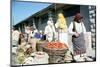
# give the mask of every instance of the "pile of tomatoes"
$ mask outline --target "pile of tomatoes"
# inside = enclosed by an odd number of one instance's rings
[[[47,48],[51,48],[52,50],[52,48],[59,49],[68,48],[66,45],[66,44],[59,42],[49,42],[46,46]]]

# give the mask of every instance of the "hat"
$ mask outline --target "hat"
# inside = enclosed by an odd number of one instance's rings
[[[74,21],[77,21],[82,19],[83,17],[80,13],[76,13],[75,18],[74,16]]]

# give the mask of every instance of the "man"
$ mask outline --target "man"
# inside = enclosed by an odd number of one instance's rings
[[[53,40],[53,37],[55,33],[55,29],[52,22],[49,20],[47,22],[47,26],[45,28],[46,39],[50,42]]]

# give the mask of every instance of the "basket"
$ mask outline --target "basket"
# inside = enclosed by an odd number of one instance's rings
[[[51,49],[44,46],[43,49],[43,51],[47,53],[49,56],[49,63],[61,63],[65,61],[63,60],[65,57],[65,53],[66,53],[68,49],[67,48],[61,49]]]

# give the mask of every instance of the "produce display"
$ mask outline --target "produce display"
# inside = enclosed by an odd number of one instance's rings
[[[61,49],[68,48],[66,44],[59,42],[49,42],[45,47],[53,49]]]
[[[24,50],[20,48],[20,49],[17,50],[16,59],[16,63],[19,64],[23,64],[23,63],[25,59]]]
[[[68,46],[65,44],[58,41],[54,42],[48,42],[45,46],[43,50],[45,52],[49,55],[49,63],[63,63],[61,62],[62,60],[63,59],[64,59],[66,51],[67,53]],[[64,63],[64,60],[63,61]]]

